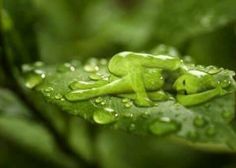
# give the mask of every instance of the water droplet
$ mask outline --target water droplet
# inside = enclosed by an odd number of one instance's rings
[[[202,26],[206,28],[210,28],[211,26],[214,15],[211,13],[210,13],[206,15],[201,18],[200,22]]]
[[[190,131],[187,133],[187,137],[191,139],[192,140],[196,140],[198,137],[198,133],[195,131]]]
[[[130,101],[131,100],[127,98],[123,98],[122,101],[122,103],[126,103]]]
[[[174,121],[169,118],[165,117],[164,118],[160,118],[155,121],[150,125],[149,130],[154,134],[160,136],[166,135],[177,131],[178,129],[179,131],[180,125],[178,124]]]
[[[104,99],[100,104],[104,106],[105,104],[106,106],[106,101]]]
[[[90,64],[88,64],[84,66],[84,70],[87,72],[95,72],[99,71],[99,67],[96,65]]]
[[[214,126],[213,125],[209,126],[206,130],[206,135],[210,137],[215,135],[216,134],[216,130]]]
[[[61,73],[70,72],[71,71],[75,71],[75,67],[71,64],[69,63],[65,63],[62,65],[58,66],[57,71]]]
[[[34,63],[35,68],[36,67],[40,67],[44,66],[44,62],[38,61]]]
[[[225,111],[221,113],[221,115],[223,119],[231,121],[233,119],[234,115],[234,113],[227,111]]]
[[[31,89],[35,87],[41,83],[46,76],[44,72],[45,71],[37,70],[33,71],[35,72],[29,73],[26,77],[25,86]]]
[[[231,81],[229,80],[224,80],[221,82],[221,86],[224,88],[225,88],[231,85]]]
[[[201,127],[205,126],[206,122],[206,120],[201,116],[197,116],[195,117],[193,122],[196,127]]]
[[[52,92],[54,89],[52,87],[48,87],[43,90],[43,91],[49,93],[47,92]]]
[[[132,107],[133,103],[131,102],[127,102],[126,104],[125,102],[125,107],[128,108]]]
[[[123,105],[127,108],[128,108],[132,107],[133,103],[129,98],[124,98],[120,101],[123,101],[121,102],[125,104]]]
[[[45,78],[46,76],[45,72],[43,70],[37,69],[33,71],[35,72],[34,73],[41,76],[41,78]]]
[[[57,100],[59,100],[63,98],[63,96],[61,94],[57,93],[54,98]]]
[[[51,94],[49,93],[45,93],[46,98],[47,97],[51,97]]]
[[[97,103],[101,103],[103,100],[103,98],[101,97],[99,97],[95,99],[96,104]]]
[[[103,59],[105,58],[101,59],[100,60],[100,64],[103,65],[107,65],[108,62],[107,59]]]
[[[24,64],[23,66],[22,64],[22,70],[24,73],[32,71],[34,68],[33,66],[28,64]]]
[[[129,127],[129,131],[134,131],[136,129],[136,125],[133,123],[131,123]]]
[[[129,113],[128,115],[131,119],[132,117],[133,119],[134,115],[133,113]]]
[[[149,112],[145,111],[142,115],[143,118],[149,118],[150,114]]]
[[[161,104],[155,102],[154,105],[156,107],[157,107]]]
[[[91,80],[95,80],[95,81],[99,80],[103,79],[102,78],[101,74],[96,73],[92,73],[94,74],[89,75],[89,77]]]
[[[99,124],[108,124],[113,122],[117,120],[118,118],[118,113],[115,112],[114,109],[109,108],[105,108],[100,110],[99,110],[95,112],[94,111],[93,117],[94,121]]]

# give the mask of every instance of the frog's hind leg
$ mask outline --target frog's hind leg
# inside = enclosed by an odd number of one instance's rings
[[[131,65],[129,69],[129,75],[132,88],[136,94],[136,96],[135,103],[140,106],[151,106],[151,101],[148,97],[147,93],[146,92],[144,81],[143,68],[141,65]]]
[[[210,90],[199,93],[189,95],[185,95],[177,94],[176,99],[177,97],[177,101],[181,104],[185,106],[192,106],[200,104],[210,100],[211,99],[216,97],[217,96],[222,96],[226,94],[226,92],[225,90],[220,87],[222,86],[218,86],[214,89]]]
[[[118,94],[127,92],[131,92],[132,90],[131,86],[129,84],[129,80],[127,80],[123,78],[116,80],[111,82],[107,84],[103,84],[102,86],[90,88],[88,89],[79,89],[73,90],[66,94],[65,96],[67,100],[72,101],[76,101],[85,100],[96,97],[111,94]]]
[[[100,87],[105,85],[109,83],[108,81],[104,80],[101,80],[97,81],[75,81],[71,83],[69,84],[71,85],[69,85],[72,90],[83,89],[88,89]]]

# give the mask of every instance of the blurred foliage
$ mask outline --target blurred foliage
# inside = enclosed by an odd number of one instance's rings
[[[92,163],[93,166],[88,165],[83,167],[121,167],[128,168],[155,167],[192,168],[197,167],[232,168],[236,167],[235,154],[231,153],[215,153],[199,151],[188,147],[147,136],[134,136],[112,130],[98,128],[80,119],[69,116],[55,107],[44,102],[41,96],[28,92],[21,86],[22,92],[16,87],[17,83],[11,80],[12,74],[8,73],[10,69],[14,69],[15,76],[21,85],[22,79],[16,69],[23,64],[40,60],[47,63],[55,64],[76,59],[84,61],[91,57],[108,58],[117,52],[125,50],[142,51],[148,51],[158,45],[163,43],[177,47],[180,51],[181,55],[192,56],[196,63],[207,65],[215,65],[235,70],[236,44],[236,0],[180,0],[175,2],[168,0],[148,0],[144,1],[138,0],[98,0],[94,1],[78,0],[3,0],[4,13],[2,12],[3,23],[8,21],[6,15],[13,21],[11,26],[0,30],[4,36],[4,44],[7,52],[3,52],[2,45],[0,52],[0,140],[0,167],[62,167],[66,168],[79,167],[78,155],[86,162]],[[21,93],[26,95],[40,111],[39,116]],[[3,56],[12,61],[11,67],[2,61]],[[62,137],[67,146],[59,143],[55,135]],[[231,122],[235,126],[235,119]],[[49,124],[53,129],[48,129]]]

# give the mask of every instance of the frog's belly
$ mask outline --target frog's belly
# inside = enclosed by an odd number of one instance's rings
[[[162,88],[164,84],[164,79],[161,73],[161,70],[152,68],[144,68],[143,79],[146,90],[153,91],[158,90]]]

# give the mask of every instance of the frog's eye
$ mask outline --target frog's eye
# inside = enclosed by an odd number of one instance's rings
[[[183,80],[182,84],[183,82],[183,85],[186,85],[186,80]]]

